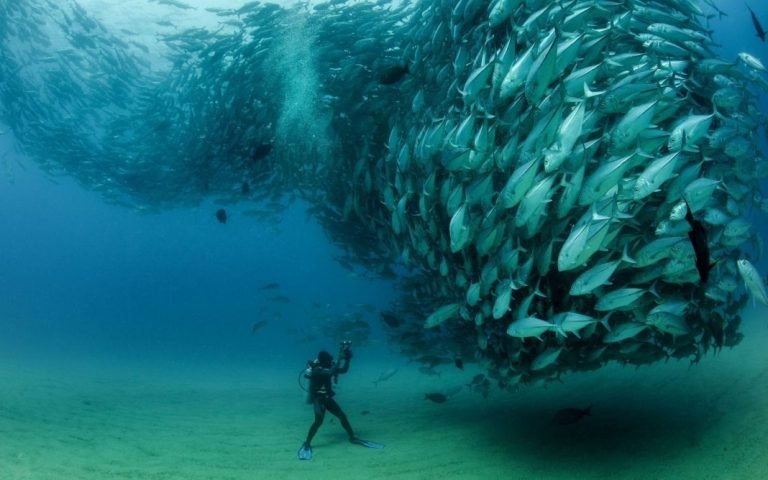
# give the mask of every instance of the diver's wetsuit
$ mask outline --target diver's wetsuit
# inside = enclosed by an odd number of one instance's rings
[[[305,444],[310,445],[314,436],[324,420],[326,410],[330,412],[339,419],[343,427],[351,439],[355,438],[352,428],[345,413],[341,409],[337,402],[332,398],[335,394],[332,388],[332,379],[335,375],[346,373],[349,368],[349,358],[347,357],[341,367],[335,361],[329,369],[318,365],[311,366],[311,370],[308,374],[310,382],[309,388],[310,402],[313,404],[315,419],[309,430]]]

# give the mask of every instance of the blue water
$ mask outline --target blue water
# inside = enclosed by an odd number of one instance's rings
[[[306,360],[320,348],[336,349],[337,338],[321,338],[301,344],[302,331],[318,328],[320,312],[338,318],[367,304],[385,308],[394,297],[390,285],[344,269],[333,259],[344,251],[329,242],[320,228],[298,203],[287,211],[278,225],[261,223],[239,212],[249,205],[229,207],[229,222],[218,224],[213,213],[220,207],[210,204],[146,214],[104,203],[98,194],[85,191],[68,178],[48,179],[30,160],[11,152],[6,158],[13,172],[0,180],[0,218],[3,225],[0,237],[0,347],[25,355],[95,356],[116,359],[163,359],[189,363],[275,361],[285,358]],[[252,324],[267,319],[267,325],[252,334]],[[281,285],[278,290],[258,290],[272,281]],[[0,151],[11,150],[7,134]],[[375,314],[369,314],[372,327],[377,331]],[[289,299],[276,304],[272,299],[279,295]]]
[[[718,358],[709,355],[697,371],[682,364],[658,365],[659,370],[610,369],[570,383],[516,397],[501,391],[491,395],[492,410],[478,395],[458,397],[468,407],[449,416],[423,401],[423,388],[437,388],[447,380],[423,376],[388,356],[397,347],[388,343],[377,314],[397,298],[392,286],[359,270],[347,271],[335,260],[344,250],[333,244],[300,203],[293,204],[274,225],[242,214],[248,204],[226,205],[230,221],[221,225],[213,215],[220,206],[210,203],[156,213],[142,213],[108,204],[67,177],[48,178],[31,160],[13,151],[12,133],[0,135],[0,360],[3,366],[42,362],[58,374],[69,365],[173,366],[199,373],[212,366],[222,369],[261,368],[292,372],[277,378],[282,394],[267,409],[282,414],[277,421],[262,412],[269,395],[257,396],[264,384],[241,382],[248,389],[233,411],[253,417],[228,418],[232,397],[215,397],[214,407],[199,406],[183,392],[173,394],[200,409],[178,423],[193,432],[199,417],[219,415],[225,440],[232,437],[229,423],[246,418],[236,433],[244,435],[239,451],[223,442],[213,443],[223,451],[218,471],[225,471],[233,457],[249,462],[237,478],[250,478],[257,469],[261,443],[275,447],[269,452],[294,470],[295,452],[311,420],[311,413],[301,402],[293,374],[321,348],[336,351],[333,323],[358,313],[371,324],[372,336],[367,345],[355,345],[357,370],[342,382],[342,399],[353,416],[353,423],[391,443],[411,443],[412,449],[389,446],[383,458],[355,456],[356,470],[344,468],[346,451],[336,449],[338,424],[322,427],[320,458],[335,458],[317,478],[338,477],[336,471],[361,477],[384,464],[408,478],[419,467],[428,479],[433,466],[448,464],[457,471],[488,471],[504,476],[514,462],[529,463],[531,470],[573,478],[573,464],[581,463],[577,472],[587,478],[597,465],[607,478],[664,478],[664,462],[697,478],[726,478],[724,467],[754,465],[752,472],[766,471],[764,457],[725,450],[739,439],[759,448],[768,436],[763,427],[768,416],[756,392],[766,391],[758,339],[767,338],[765,325],[750,321],[743,329],[750,339]],[[195,470],[194,460],[206,444],[206,427],[189,436],[173,422],[177,404],[134,398],[109,383],[102,391],[86,391],[109,407],[121,405],[125,428],[133,426],[140,403],[160,419],[144,413],[147,424],[160,423],[159,430],[199,441],[184,452],[184,473]],[[768,63],[768,46],[755,37],[748,13],[740,2],[720,1],[729,16],[711,21],[726,60],[745,50]],[[36,385],[31,410],[44,412],[33,420],[21,415],[10,423],[0,423],[0,437],[7,425],[27,427],[30,445],[47,406],[71,408],[57,418],[76,418],[84,412],[78,396],[63,388],[52,393]],[[595,428],[569,431],[564,437],[548,423],[550,412],[565,402],[597,402]],[[377,394],[370,385],[380,367],[364,369],[379,357],[403,370],[391,383],[400,390]],[[69,439],[65,452],[83,464],[73,471],[88,472],[123,455],[89,457],[98,447],[86,448]],[[0,406],[26,404],[23,387],[0,395]],[[91,420],[96,431],[115,419],[108,413]],[[765,215],[754,211],[755,227],[766,238]],[[768,4],[751,2],[757,15],[768,22]],[[445,440],[458,452],[451,463],[439,442]],[[465,374],[451,370],[446,376],[460,386]],[[381,409],[369,418],[359,414],[362,409]],[[81,428],[62,421],[63,425],[82,437]],[[32,467],[28,478],[55,478],[50,472],[36,477]],[[768,271],[766,257],[756,264],[762,272]],[[262,290],[268,283],[279,283],[279,290]],[[252,332],[254,323],[267,320],[265,327]],[[0,455],[0,480],[4,480],[2,466],[8,459]],[[498,430],[495,414],[506,420]],[[406,415],[411,424],[393,423]],[[768,111],[768,100],[763,94],[761,106]],[[575,393],[571,385],[590,387]],[[734,437],[707,435],[723,431]],[[466,449],[467,441],[483,446]],[[276,443],[271,430],[280,428]],[[507,397],[514,409],[505,411]],[[488,430],[471,430],[478,423]],[[607,450],[614,463],[602,457]],[[419,443],[419,435],[433,439]],[[309,470],[293,478],[307,478]],[[130,387],[144,383],[131,379]],[[147,444],[163,453],[162,446]]]

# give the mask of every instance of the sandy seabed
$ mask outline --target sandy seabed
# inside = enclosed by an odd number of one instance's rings
[[[309,462],[295,458],[313,416],[296,382],[297,366],[232,370],[165,368],[161,365],[120,365],[92,360],[26,360],[0,353],[0,480],[96,480],[127,479],[188,480],[272,479],[645,479],[768,479],[768,313],[752,310],[745,321],[746,339],[738,346],[704,358],[697,366],[681,360],[640,368],[611,365],[597,372],[566,376],[563,382],[510,394],[494,390],[487,400],[466,389],[441,405],[424,400],[424,394],[468,383],[477,370],[460,371],[446,365],[440,377],[420,374],[416,366],[402,363],[396,376],[376,386],[371,382],[392,365],[365,358],[365,350],[359,350],[349,373],[340,379],[337,398],[360,436],[387,444],[380,451],[349,444],[338,422],[329,416],[313,442],[315,457]],[[574,425],[560,426],[551,418],[559,408],[593,405],[593,415]]]

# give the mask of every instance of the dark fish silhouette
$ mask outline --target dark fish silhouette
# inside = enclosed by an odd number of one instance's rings
[[[280,284],[275,282],[271,282],[266,284],[265,284],[258,288],[258,290],[263,290],[261,291],[270,290],[275,290],[280,288]]]
[[[402,322],[400,318],[394,314],[390,312],[381,312],[380,315],[381,319],[385,322],[385,324],[391,328],[396,328],[400,326]]]
[[[429,394],[425,394],[425,399],[429,400],[435,403],[445,403],[447,400],[447,396],[441,393],[427,393]]]
[[[251,161],[257,161],[265,157],[271,153],[273,146],[271,143],[264,143],[256,146],[253,151],[251,155]]]
[[[248,182],[247,181],[243,181],[241,185],[241,194],[245,196],[247,196],[250,192],[250,186]]]
[[[592,406],[590,406],[585,409],[573,408],[567,408],[559,410],[554,416],[554,420],[557,424],[562,425],[567,425],[574,424],[578,422],[586,416],[591,416],[591,410]]]
[[[268,323],[267,320],[260,320],[262,321],[255,322],[252,326],[251,332],[254,333],[263,328]]]
[[[271,298],[271,300],[275,303],[285,304],[290,303],[290,298],[286,296],[282,295],[276,295]]]
[[[431,368],[441,364],[449,363],[451,361],[446,358],[433,355],[423,355],[415,360]]]
[[[473,393],[480,393],[484,399],[488,398],[490,392],[491,384],[490,380],[484,376],[478,380],[476,379],[483,374],[476,376],[472,383],[467,385]]]
[[[691,227],[691,231],[687,232],[695,253],[696,259],[696,267],[699,273],[701,283],[706,283],[708,279],[709,273],[713,265],[710,261],[710,254],[707,239],[707,233],[702,223],[694,218],[691,209],[686,200],[687,211],[686,216],[686,220]]]
[[[409,73],[409,69],[407,64],[404,66],[397,65],[395,66],[391,66],[382,71],[379,78],[379,83],[383,85],[389,85],[394,84],[400,81],[405,75]]]
[[[746,5],[750,13],[753,24],[756,31],[756,34],[764,43],[766,39],[766,33],[755,14],[750,7]]]
[[[216,217],[219,222],[223,224],[226,224],[227,220],[227,213],[225,209],[220,209],[216,211]]]
[[[704,328],[705,336],[710,335],[714,343],[717,348],[722,348],[725,342],[725,330],[727,323],[721,315],[715,312],[711,312],[708,316],[710,318],[705,318]]]
[[[458,369],[463,370],[464,368],[464,363],[462,358],[460,357],[456,357],[454,360],[455,365]]]
[[[431,376],[440,376],[441,374],[442,373],[436,370],[432,367],[423,366],[418,369],[420,373]]]
[[[485,380],[486,379],[484,374],[478,374],[473,377],[472,381],[466,386],[470,387],[482,384]]]
[[[376,387],[379,382],[385,381],[391,378],[397,373],[399,369],[397,368],[390,368],[380,374],[378,379],[374,381],[373,382]]]

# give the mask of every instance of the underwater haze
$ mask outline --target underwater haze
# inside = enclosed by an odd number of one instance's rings
[[[9,225],[3,238],[2,350],[21,356],[82,359],[103,362],[130,360],[139,362],[161,360],[190,366],[251,364],[261,361],[303,361],[321,346],[335,347],[336,337],[319,335],[318,328],[306,323],[319,313],[339,316],[358,311],[364,303],[384,307],[391,296],[387,283],[371,281],[344,270],[333,259],[341,253],[329,244],[316,224],[297,206],[287,211],[278,224],[262,224],[231,210],[231,220],[224,226],[215,220],[215,204],[144,215],[104,203],[96,194],[86,192],[67,178],[47,179],[32,163],[12,153],[6,157],[13,170],[2,189],[2,217]],[[310,334],[317,335],[310,347],[296,340]],[[267,319],[268,323],[256,334],[250,333],[254,324]],[[279,288],[263,290],[270,283],[279,284]],[[289,336],[285,330],[298,331]]]
[[[768,309],[765,217],[768,46],[759,36],[768,19],[766,4],[686,0],[591,1],[495,0],[257,2],[197,0],[0,0],[0,426],[0,480],[221,479],[486,479],[751,479],[768,477]],[[312,441],[311,460],[300,450],[315,417],[304,370],[322,349],[342,360],[341,341],[351,341],[350,369],[332,384],[359,441],[350,443],[338,417],[329,414]]]

